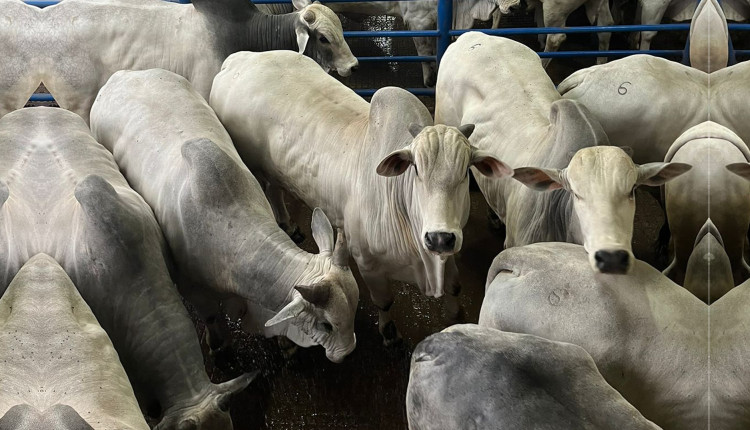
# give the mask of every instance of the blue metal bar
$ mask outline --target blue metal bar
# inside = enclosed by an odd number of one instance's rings
[[[41,93],[39,94],[34,94],[30,97],[29,101],[32,102],[53,102],[55,101],[51,94]]]
[[[41,8],[46,8],[44,7],[52,6],[60,2],[58,1],[60,0],[24,0],[27,4]]]
[[[440,34],[437,41],[437,51],[436,49],[437,63],[439,64],[444,54],[451,42],[451,38],[450,31],[452,30],[453,16],[453,0],[439,0],[437,8],[437,29]]]

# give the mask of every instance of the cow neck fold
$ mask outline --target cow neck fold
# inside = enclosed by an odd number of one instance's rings
[[[321,280],[331,265],[331,259],[326,256],[309,253],[301,249],[272,221],[267,221],[254,227],[251,234],[255,239],[244,240],[234,260],[231,289],[239,296],[273,312],[277,312],[293,299],[295,285],[310,285]]]
[[[280,50],[298,50],[297,36],[294,29],[299,22],[300,18],[299,12],[293,12],[288,14],[276,15],[267,15],[256,10],[247,20],[245,41],[238,51],[242,50],[257,51]]]

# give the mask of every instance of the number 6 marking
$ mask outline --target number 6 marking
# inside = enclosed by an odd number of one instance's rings
[[[619,86],[617,90],[618,94],[623,95],[627,94],[628,90],[625,86],[626,84],[631,85],[632,85],[632,83],[625,81],[627,82],[624,82]]]

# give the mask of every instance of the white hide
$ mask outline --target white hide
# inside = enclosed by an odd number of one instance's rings
[[[593,269],[615,273],[625,271],[632,260],[631,243],[635,205],[632,192],[637,185],[658,185],[685,171],[690,166],[661,163],[636,165],[622,149],[607,145],[607,137],[591,113],[579,103],[561,99],[534,52],[519,42],[472,32],[463,35],[451,45],[444,56],[436,94],[436,121],[451,125],[471,122],[476,128],[470,139],[474,146],[496,156],[516,169],[513,178],[490,181],[477,176],[478,184],[490,206],[506,225],[506,248],[542,241],[566,241],[583,244],[589,253]],[[554,191],[544,195],[538,191]]]
[[[253,334],[285,335],[301,346],[323,345],[330,360],[339,362],[355,348],[354,319],[358,301],[358,288],[350,270],[343,234],[339,233],[339,243],[334,244],[332,227],[321,210],[314,211],[312,230],[320,251],[317,255],[301,251],[277,225],[259,184],[242,162],[229,136],[212,110],[186,79],[165,70],[154,69],[145,71],[121,71],[114,74],[102,89],[92,109],[91,119],[92,129],[98,140],[113,153],[128,181],[152,207],[177,263],[181,293],[193,301],[204,318],[215,318],[220,300],[233,309],[233,317],[242,317],[243,329]]]
[[[130,383],[111,341],[65,272],[54,259],[44,254],[38,254],[23,265],[0,299],[0,388],[0,418],[14,405],[28,405],[42,412],[56,405],[69,405],[94,429],[149,430],[148,426],[143,418]]]

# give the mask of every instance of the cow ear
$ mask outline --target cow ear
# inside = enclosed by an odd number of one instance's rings
[[[302,297],[304,299],[313,305],[320,308],[325,307],[329,300],[330,296],[330,284],[323,282],[319,282],[310,286],[300,285],[293,287]]]
[[[246,389],[251,382],[259,375],[260,371],[256,370],[244,374],[234,379],[218,384],[217,391],[220,393],[217,399],[217,404],[221,411],[228,412],[231,396]]]
[[[403,149],[397,150],[385,157],[378,165],[376,171],[378,175],[389,177],[397,176],[403,174],[413,162],[413,155],[411,150],[407,148]]]
[[[528,187],[537,191],[549,191],[564,188],[563,170],[538,168],[532,167],[524,167],[515,169],[512,177]]]
[[[472,152],[471,165],[477,168],[477,170],[485,176],[492,178],[499,178],[513,175],[513,169],[487,152],[476,149],[472,147]]]
[[[308,26],[304,23],[300,22],[295,27],[295,33],[297,38],[298,48],[298,54],[304,54],[309,39]]]
[[[691,165],[683,163],[670,163],[656,162],[654,163],[649,163],[637,166],[638,174],[636,185],[659,186],[677,177],[691,169]]]
[[[288,304],[272,318],[265,323],[265,327],[270,327],[287,321],[297,317],[304,311],[305,305],[301,297],[298,297]]]
[[[309,0],[292,0],[292,3],[296,10],[300,10],[313,3]]]
[[[729,171],[747,180],[750,180],[750,163],[734,163],[726,166]]]
[[[313,237],[321,254],[331,254],[334,248],[334,235],[332,226],[329,220],[325,214],[321,209],[316,207],[313,212],[311,226]]]

